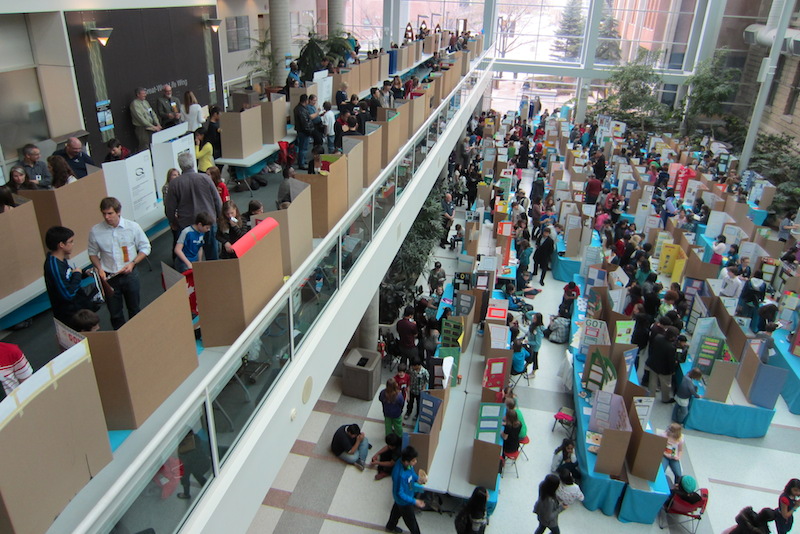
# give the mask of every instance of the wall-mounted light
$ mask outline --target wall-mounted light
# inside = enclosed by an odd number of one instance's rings
[[[90,40],[95,40],[99,42],[102,46],[106,46],[112,32],[114,28],[89,28],[88,32]]]
[[[210,18],[203,21],[206,27],[211,29],[214,33],[217,33],[222,22],[222,19]]]

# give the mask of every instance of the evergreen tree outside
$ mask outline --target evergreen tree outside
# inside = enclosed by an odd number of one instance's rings
[[[569,0],[563,11],[558,29],[556,32],[556,39],[552,47],[552,52],[551,56],[554,60],[561,61],[567,61],[579,59],[582,46],[585,26],[585,19],[583,11],[583,4],[582,0]]]
[[[617,22],[613,15],[611,7],[607,2],[602,1],[602,16],[599,28],[599,41],[595,56],[597,61],[606,64],[617,64],[621,58],[620,35],[617,29]]]

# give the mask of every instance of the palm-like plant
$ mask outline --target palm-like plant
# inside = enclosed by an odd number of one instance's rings
[[[297,62],[301,72],[301,79],[304,81],[309,81],[313,79],[313,74],[319,67],[323,58],[327,57],[335,64],[349,56],[352,50],[353,50],[346,38],[339,36],[333,36],[323,37],[310,30],[308,40],[302,47]]]
[[[273,77],[275,73],[275,65],[273,58],[269,29],[267,28],[264,33],[263,38],[259,39],[251,37],[251,51],[248,59],[239,64],[238,69],[248,69],[247,75],[251,82],[258,78],[266,78],[270,83],[274,82]]]

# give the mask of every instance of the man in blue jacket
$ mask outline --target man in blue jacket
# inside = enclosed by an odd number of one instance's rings
[[[416,520],[414,507],[424,508],[424,501],[415,498],[414,485],[418,481],[418,476],[413,467],[417,462],[418,453],[414,447],[408,446],[402,451],[400,461],[395,464],[392,474],[392,491],[394,503],[385,531],[399,533],[404,531],[396,526],[401,516],[411,534],[420,534],[420,530]]]

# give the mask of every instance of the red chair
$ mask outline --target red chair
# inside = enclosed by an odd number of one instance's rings
[[[503,454],[503,473],[501,473],[501,477],[503,477],[503,474],[509,465],[513,465],[515,469],[516,477],[519,478],[518,468],[516,464],[521,451],[519,450],[515,452],[508,452]]]
[[[695,503],[690,503],[684,500],[674,493],[672,495],[665,505],[659,517],[659,526],[662,530],[669,524],[668,515],[682,516],[676,523],[692,534],[696,534],[701,519],[706,509],[708,501],[708,489],[702,488],[697,491],[701,495],[701,500]]]
[[[555,429],[556,425],[560,425],[565,430],[566,430],[570,438],[574,438],[576,422],[574,412],[571,408],[562,407],[554,416],[554,422],[551,431],[552,433]]]
[[[519,453],[523,455],[524,456],[526,460],[529,460],[526,453],[524,451],[525,446],[531,442],[530,437],[526,436],[520,440],[520,446]]]

